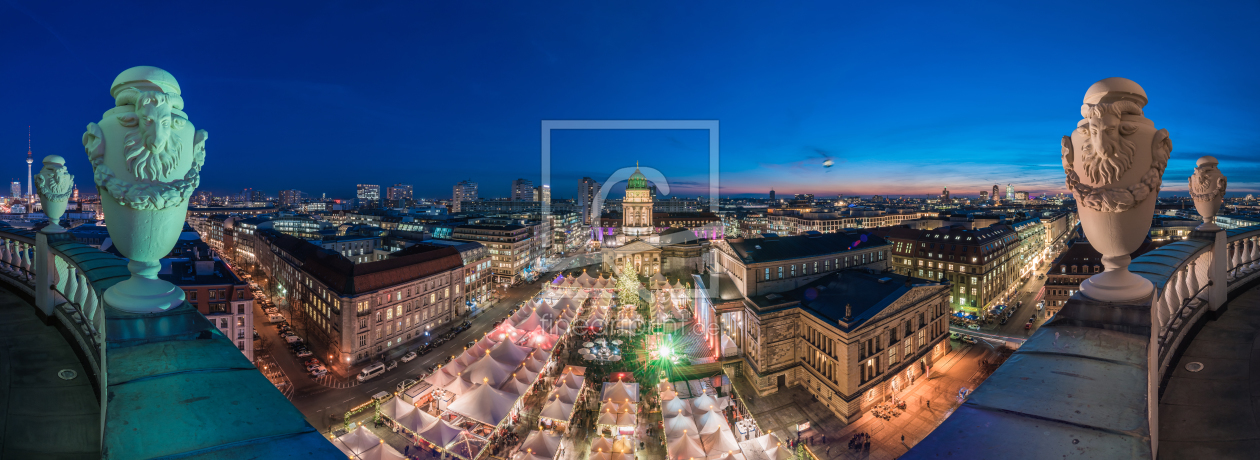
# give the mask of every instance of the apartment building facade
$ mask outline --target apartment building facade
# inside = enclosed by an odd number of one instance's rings
[[[873,233],[883,236],[892,244],[891,267],[895,273],[931,280],[948,280],[952,285],[949,301],[955,310],[980,313],[1005,300],[1005,296],[1012,292],[1019,280],[1022,266],[1019,236],[1011,225],[995,224],[974,230],[958,226],[941,227],[931,230],[924,230],[896,227],[873,229]]]
[[[758,238],[729,238],[715,242],[717,264],[720,272],[728,274],[744,297],[750,297],[789,290],[811,282],[826,274],[850,268],[864,268],[882,272],[889,266],[888,255],[892,247],[887,241],[876,235],[864,232],[852,232],[825,234],[814,232],[803,235],[782,237],[774,234],[766,234]]]

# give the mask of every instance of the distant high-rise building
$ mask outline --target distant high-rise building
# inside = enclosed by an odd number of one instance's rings
[[[577,201],[582,217],[584,223],[590,223],[592,216],[594,204],[602,185],[589,177],[583,177],[579,181]]]
[[[987,201],[989,198],[989,192],[987,191],[981,191],[980,194],[980,201]]]
[[[395,184],[392,186],[387,188],[386,199],[393,201],[404,202],[413,200],[413,188],[411,185],[399,184]]]
[[[205,206],[211,204],[213,197],[212,192],[202,190],[196,192],[192,200],[194,204]]]
[[[458,182],[453,188],[453,194],[451,206],[451,210],[456,213],[461,212],[461,203],[465,201],[476,201],[478,198],[478,184],[469,180]]]
[[[522,178],[513,181],[511,186],[510,197],[512,201],[532,201],[533,195],[533,186],[532,181]]]
[[[359,202],[359,206],[366,207],[373,207],[378,206],[381,197],[380,192],[380,186],[371,184],[358,184],[356,196]]]
[[[281,190],[279,195],[280,205],[288,207],[295,207],[300,205],[302,192],[298,190]]]
[[[13,199],[20,198],[22,195],[22,183],[19,181],[12,181],[10,191]]]
[[[541,185],[534,188],[532,194],[532,201],[543,202],[549,202],[551,199],[551,194],[550,187],[546,185]]]
[[[649,193],[649,196],[655,201],[657,197],[658,193],[657,187],[655,184],[651,184],[648,189]]]
[[[769,200],[772,201],[772,202],[776,200],[775,191],[776,190],[771,189],[769,192]]]
[[[71,200],[75,202],[79,202],[79,192],[77,185],[77,184],[73,186],[73,190]]]
[[[264,192],[260,190],[253,190],[249,199],[250,201],[257,202],[266,201],[266,197]]]
[[[999,185],[995,184],[994,184],[992,188],[992,192],[990,196],[992,200],[996,201],[1000,199],[1000,192]]]
[[[250,201],[253,195],[254,190],[251,188],[245,188],[242,192],[240,198],[241,201]]]
[[[1014,193],[1014,198],[1017,201],[1027,201],[1029,198],[1029,193],[1024,191],[1018,191]]]
[[[1008,183],[1007,187],[1006,188],[1007,193],[1006,195],[1006,199],[1011,201],[1015,200],[1015,190],[1013,186],[1013,185]]]
[[[947,203],[950,199],[950,195],[948,190],[947,187],[944,187],[941,196],[942,201]]]

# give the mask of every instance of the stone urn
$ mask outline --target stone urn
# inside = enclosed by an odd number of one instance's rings
[[[66,231],[59,224],[60,219],[63,215],[74,186],[74,177],[68,173],[63,156],[50,155],[43,158],[43,167],[34,179],[40,201],[45,214],[49,217],[50,223],[40,231],[44,233],[61,233]]]
[[[1211,156],[1203,156],[1197,160],[1197,165],[1194,173],[1189,179],[1189,191],[1197,210],[1203,219],[1203,224],[1199,225],[1195,230],[1206,231],[1222,230],[1214,221],[1218,210],[1222,203],[1226,191],[1227,179],[1217,167],[1218,163],[1217,159]]]
[[[183,228],[189,199],[199,184],[199,173],[203,163],[206,131],[196,130],[185,113],[179,85],[171,74],[157,67],[139,66],[124,70],[113,82],[110,91],[116,106],[105,112],[100,122],[88,124],[82,141],[91,164],[106,220],[106,227],[114,244],[129,261],[130,278],[111,287],[104,294],[104,301],[115,309],[137,313],[158,313],[183,303],[184,290],[157,278],[161,259],[173,248]]]
[[[1082,118],[1071,135],[1062,137],[1062,159],[1067,186],[1076,200],[1082,228],[1093,247],[1101,253],[1104,270],[1081,283],[1081,294],[1096,301],[1117,302],[1140,300],[1154,292],[1153,283],[1128,271],[1132,253],[1138,249],[1148,234],[1164,172],[1172,147],[1167,130],[1155,128],[1153,121],[1144,117],[1143,109],[1147,102],[1146,92],[1136,83],[1125,78],[1108,78],[1095,83],[1087,90],[1081,110]]]

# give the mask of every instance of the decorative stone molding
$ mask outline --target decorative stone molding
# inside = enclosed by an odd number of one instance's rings
[[[66,230],[59,225],[60,219],[64,213],[69,199],[73,191],[74,177],[68,173],[64,158],[57,155],[48,155],[43,160],[43,167],[34,179],[39,198],[45,213],[50,218],[50,224],[40,231],[46,233],[60,233]]]
[[[1108,302],[1137,300],[1152,294],[1155,288],[1149,281],[1128,271],[1131,253],[1137,250],[1148,233],[1156,201],[1172,147],[1168,131],[1155,128],[1153,121],[1145,118],[1143,110],[1147,102],[1146,92],[1136,83],[1125,78],[1108,78],[1095,83],[1087,91],[1081,107],[1081,118],[1071,135],[1061,138],[1062,159],[1067,185],[1076,199],[1082,228],[1095,249],[1101,253],[1105,270],[1082,283],[1081,292],[1091,299]]]
[[[1223,201],[1227,185],[1227,179],[1217,167],[1219,161],[1211,156],[1204,156],[1197,160],[1197,166],[1194,173],[1189,179],[1189,189],[1191,197],[1195,204],[1196,209],[1203,218],[1204,223],[1197,227],[1196,230],[1212,231],[1222,229],[1214,223],[1217,212]]]
[[[181,231],[189,200],[199,184],[199,173],[204,161],[207,131],[195,129],[185,112],[180,88],[174,77],[164,70],[146,65],[125,70],[113,82],[109,93],[115,100],[115,107],[107,111],[99,122],[88,124],[82,142],[94,171],[94,180],[101,192],[102,209],[108,218],[108,231],[119,251],[130,260],[128,267],[133,277],[108,289],[103,297],[110,306],[133,313],[152,313],[164,311],[181,304],[184,297],[183,291],[156,276],[160,266],[159,259],[167,254],[176,242]]]

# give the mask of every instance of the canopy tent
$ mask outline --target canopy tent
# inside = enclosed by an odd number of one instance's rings
[[[560,380],[554,383],[558,387],[563,386],[575,390],[580,389],[584,383],[584,378],[571,374],[561,374]]]
[[[449,410],[490,426],[496,426],[507,416],[516,400],[517,396],[492,387],[488,385],[478,384],[470,391],[460,397],[448,407]]]
[[[528,346],[551,350],[555,344],[560,338],[542,329],[535,329],[524,336],[520,341]]]
[[[743,453],[737,450],[733,452],[727,452],[721,453],[717,455],[710,455],[704,460],[747,460]]]
[[[599,452],[612,452],[613,440],[614,439],[602,436],[594,438],[591,442],[590,450],[592,453]]]
[[[406,457],[395,449],[387,444],[379,443],[377,446],[367,451],[351,458],[358,460],[406,460]]]
[[[534,350],[531,348],[523,347],[510,341],[501,341],[489,350],[489,357],[504,364],[508,364],[514,367],[520,364]]]
[[[461,378],[475,384],[486,383],[496,387],[501,385],[512,376],[512,371],[515,365],[509,365],[493,359],[482,359],[472,364],[462,373]]]
[[[626,402],[624,401],[639,402],[639,390],[638,383],[628,383],[621,381],[615,382],[604,382],[603,389],[600,399],[602,401]]]
[[[718,411],[705,412],[696,418],[698,433],[703,434],[719,431],[724,429],[729,430],[729,425],[722,414]]]
[[[505,392],[520,396],[525,394],[531,384],[529,383],[521,381],[518,376],[507,380],[504,384],[499,387],[499,389]]]
[[[635,440],[629,436],[617,436],[613,443],[613,452],[618,453],[631,453],[635,452]]]
[[[732,432],[728,429],[724,430],[720,430],[709,433],[700,434],[700,439],[702,446],[708,455],[714,455],[732,451],[739,450],[739,446]]]
[[[416,433],[422,438],[438,446],[445,447],[456,439],[463,430],[451,425],[444,420],[439,419],[422,428]]]
[[[542,319],[547,319],[554,321],[558,319],[561,313],[545,302],[539,302],[533,305],[534,313]]]
[[[535,355],[530,355],[522,364],[522,368],[527,369],[532,372],[536,374],[541,372],[545,366],[545,362],[536,358]]]
[[[495,340],[506,341],[504,340],[517,341],[524,333],[506,322],[504,322],[490,332],[489,334],[495,336]]]
[[[690,416],[692,412],[692,408],[685,400],[678,398],[672,398],[674,399],[665,400],[662,404],[662,415],[667,418],[676,416],[680,414],[686,416]]]
[[[604,403],[601,408],[601,412],[618,412],[637,413],[637,403],[613,403]]]
[[[475,356],[482,356],[488,350],[494,347],[496,341],[490,339],[488,334],[483,337],[465,351]]]
[[[465,431],[460,433],[456,440],[447,448],[447,452],[466,460],[471,460],[477,457],[477,456],[488,442]]]
[[[782,446],[780,441],[772,434],[768,434],[746,441],[738,443],[747,460],[784,460],[792,455],[786,447]]]
[[[458,359],[453,359],[445,364],[441,365],[440,369],[444,370],[453,376],[457,376],[461,372],[468,366],[466,364]]]
[[[526,437],[519,447],[518,451],[551,459],[555,457],[558,451],[561,440],[561,435],[540,431],[532,431]]]
[[[589,455],[589,460],[635,460],[635,456],[631,454],[602,452],[594,452]]]
[[[401,398],[395,397],[381,404],[380,409],[381,413],[385,416],[395,420],[399,417],[411,411],[415,411],[417,409],[413,405],[404,401]]]
[[[706,454],[697,436],[693,432],[686,435],[680,435],[670,440],[667,444],[669,457],[673,459],[689,459],[699,457],[705,457]]]
[[[531,384],[535,381],[539,374],[538,372],[535,372],[523,366],[514,371],[514,378],[518,380],[527,384]]]
[[[698,434],[698,429],[693,419],[688,416],[676,416],[664,420],[666,435],[671,438],[683,435],[684,432],[690,435],[694,435]]]
[[[574,406],[573,402],[567,402],[560,398],[551,398],[544,406],[539,415],[541,419],[543,418],[566,422],[570,420],[574,410]]]
[[[699,397],[693,398],[690,401],[693,407],[701,411],[718,410],[724,407],[719,407],[717,399],[706,394]]]
[[[339,447],[343,452],[348,452],[353,455],[357,455],[381,444],[380,438],[369,430],[364,425],[360,425],[345,435],[336,438],[333,443]]]
[[[425,377],[424,381],[436,387],[443,387],[453,381],[457,377],[449,372],[444,367],[437,370],[431,374]]]
[[[721,334],[721,344],[722,356],[725,357],[738,355],[739,351],[733,339],[731,339],[727,334]]]
[[[536,311],[531,310],[526,317],[512,324],[513,327],[525,333],[531,332],[537,329],[543,329],[543,324],[542,319],[538,317]]]
[[[395,422],[412,432],[417,433],[434,421],[440,420],[438,418],[423,411],[418,410],[413,407],[411,411],[400,415],[396,418],[393,418]]]
[[[457,377],[444,387],[443,389],[458,396],[462,396],[471,390],[475,384],[468,380],[461,377]]]

